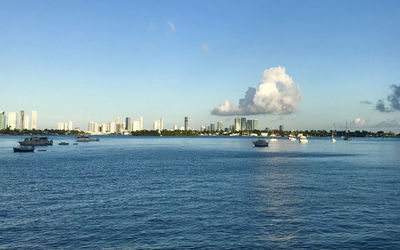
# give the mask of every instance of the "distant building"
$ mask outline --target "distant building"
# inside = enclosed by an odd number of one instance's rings
[[[125,127],[125,131],[126,130],[129,132],[133,131],[132,130],[132,126],[131,119],[130,117],[126,117]]]
[[[18,129],[17,128],[17,113],[15,112],[9,112],[8,114],[7,127],[8,127],[12,130]]]
[[[247,125],[246,126],[248,131],[253,131],[254,129],[254,120],[247,120]]]
[[[253,122],[254,130],[259,130],[259,128],[258,119],[254,119]]]
[[[230,125],[229,130],[231,131],[235,131],[235,126],[234,125]]]
[[[91,132],[95,132],[96,130],[96,123],[92,121],[90,123],[89,121],[88,127],[88,131]]]
[[[37,111],[32,111],[31,114],[31,128],[32,130],[36,130],[37,128]]]
[[[159,129],[161,132],[164,128],[163,123],[163,118],[160,118],[159,123]]]
[[[73,130],[73,122],[71,121],[68,122],[68,126],[67,130]]]
[[[241,120],[241,130],[243,131],[247,130],[247,127],[246,118],[242,117]]]
[[[2,130],[6,129],[6,116],[4,111],[0,111],[0,130]]]
[[[184,120],[184,130],[187,131],[189,130],[188,117],[185,117]]]
[[[30,126],[29,128],[30,122],[29,124],[30,120],[30,117],[28,116],[27,115],[24,119],[24,125],[23,129],[29,130]]]
[[[282,125],[279,126],[279,131],[282,132],[284,128],[284,126]]]
[[[58,122],[57,127],[58,130],[64,130],[64,123],[62,122]]]
[[[143,130],[143,117],[139,117],[139,129],[140,131]]]
[[[178,130],[178,126],[176,125],[174,125],[173,128],[173,130]]]
[[[209,131],[215,131],[215,124],[210,124],[209,129],[210,127]]]
[[[116,131],[116,126],[115,122],[109,122],[109,126],[108,124],[109,128],[109,132],[111,133],[115,133]]]
[[[139,131],[140,129],[140,121],[139,120],[135,120],[134,122],[133,120],[132,129],[134,131]]]
[[[23,130],[24,128],[25,122],[24,111],[20,111],[20,113],[19,126],[20,130]]]
[[[241,127],[240,118],[235,118],[234,121],[234,130],[236,131],[240,131],[241,129]]]
[[[217,131],[222,131],[223,129],[223,125],[222,121],[218,121],[217,124]]]
[[[161,121],[157,120],[153,122],[153,130],[155,131],[159,131],[160,129],[160,122]]]

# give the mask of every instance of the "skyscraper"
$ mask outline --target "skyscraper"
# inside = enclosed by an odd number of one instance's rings
[[[20,130],[22,130],[24,129],[25,122],[24,115],[24,111],[20,111],[19,127]]]
[[[188,122],[188,117],[185,117],[184,120],[184,127],[185,131],[188,131],[189,127]]]
[[[143,130],[143,117],[139,117],[139,129],[140,131]]]
[[[253,131],[254,129],[254,120],[247,120],[247,130],[249,131]]]
[[[37,127],[37,111],[32,111],[31,114],[31,129],[33,130],[35,129],[36,131]]]
[[[6,129],[6,116],[4,111],[0,111],[0,130],[2,130]]]
[[[210,127],[210,131],[215,131],[215,124],[210,124],[209,129]]]
[[[133,131],[132,130],[132,124],[131,119],[130,117],[126,117],[125,127],[125,131],[126,130],[129,132]]]
[[[58,122],[57,127],[58,130],[64,130],[64,123],[62,122]]]
[[[247,118],[243,117],[241,119],[241,130],[243,131],[247,130],[247,126],[246,119]]]
[[[253,122],[254,130],[259,130],[258,119],[254,119]]]
[[[284,128],[284,126],[282,125],[279,126],[279,131],[282,132]]]
[[[29,130],[29,128],[30,122],[29,124],[30,120],[30,117],[28,116],[27,115],[24,119],[24,129],[25,129]]]
[[[241,129],[240,118],[235,118],[234,121],[234,130],[236,131],[240,131]]]
[[[8,127],[12,130],[18,129],[17,128],[17,113],[15,112],[9,112],[8,115],[7,127]]]
[[[163,124],[163,118],[160,118],[159,125],[159,130],[162,131],[164,129]]]
[[[158,131],[160,128],[160,123],[159,125],[160,121],[158,120],[157,120],[153,122],[153,129],[154,131]]]
[[[68,130],[73,130],[73,125],[72,121],[69,121],[68,124]]]
[[[223,130],[223,125],[222,121],[218,121],[220,122],[217,122],[217,131],[219,131]]]

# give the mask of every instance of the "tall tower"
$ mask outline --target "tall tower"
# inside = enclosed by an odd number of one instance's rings
[[[0,111],[0,130],[2,130],[6,129],[6,116],[4,111]]]
[[[29,124],[30,120],[30,118],[31,117],[28,116],[24,117],[24,129],[25,129],[29,130],[30,128],[29,129],[30,122]]]
[[[12,130],[18,129],[17,128],[17,113],[15,112],[9,112],[8,114],[8,118],[7,127],[8,127]]]
[[[20,130],[22,130],[24,129],[25,122],[24,115],[24,111],[20,111],[19,127]]]
[[[36,131],[37,127],[37,111],[32,111],[31,114],[31,129],[33,130],[35,129]]]
[[[140,131],[143,130],[143,117],[139,117],[139,129]]]
[[[184,119],[184,127],[185,131],[188,131],[189,127],[188,123],[188,119],[187,115]]]
[[[132,131],[132,124],[131,119],[130,117],[126,117],[125,127],[125,131],[126,130],[130,132]]]
[[[247,130],[247,124],[246,119],[247,118],[243,117],[241,119],[241,130],[243,131]]]
[[[234,130],[236,131],[240,131],[241,129],[241,127],[240,118],[235,118],[234,121]]]

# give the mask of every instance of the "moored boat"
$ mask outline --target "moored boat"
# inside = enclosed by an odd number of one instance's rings
[[[69,143],[65,142],[60,142],[59,145],[69,145]]]
[[[13,150],[15,152],[34,152],[34,147],[32,146],[20,146],[18,147],[14,147]]]
[[[53,141],[48,139],[47,137],[29,137],[31,138],[26,138],[22,141],[19,141],[19,144],[22,146],[44,146],[53,145]]]
[[[309,143],[308,142],[308,140],[306,136],[302,135],[301,135],[299,139],[299,142],[303,144]]]
[[[259,139],[255,141],[253,141],[254,146],[257,147],[268,147],[269,144],[267,140],[263,139]]]

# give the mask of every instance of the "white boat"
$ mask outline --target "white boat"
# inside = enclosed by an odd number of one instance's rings
[[[270,138],[270,141],[273,142],[277,141],[276,137],[275,139],[276,135],[274,134],[272,134],[269,136],[273,138]]]
[[[302,135],[301,135],[299,139],[299,142],[303,144],[309,143],[308,142],[308,140],[306,136]]]
[[[331,139],[332,144],[333,143],[337,142],[336,141],[336,140],[333,136]]]
[[[296,141],[297,140],[295,136],[291,134],[292,135],[289,135],[288,139],[291,141]]]
[[[253,141],[254,146],[257,147],[268,147],[269,144],[267,140],[263,139],[258,139],[257,141]]]

